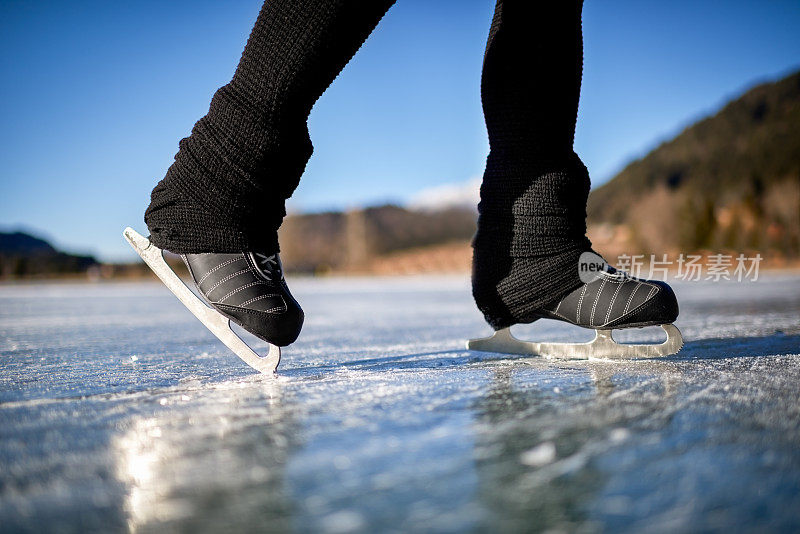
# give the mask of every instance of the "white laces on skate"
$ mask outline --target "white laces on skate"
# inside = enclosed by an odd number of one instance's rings
[[[259,253],[254,253],[253,255],[256,261],[256,265],[266,278],[271,281],[273,280],[272,275],[276,272],[280,278],[282,278],[282,268],[277,254],[268,255]]]
[[[603,272],[604,276],[609,279],[614,281],[618,281],[622,282],[628,280],[635,280],[635,278],[627,272],[615,268],[607,264],[607,268]]]

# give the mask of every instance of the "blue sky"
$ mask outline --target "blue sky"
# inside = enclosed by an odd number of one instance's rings
[[[107,260],[133,259],[120,234],[126,224],[145,231],[142,215],[152,187],[163,176],[177,149],[177,143],[206,111],[212,93],[230,79],[261,3],[257,0],[202,1],[65,2],[3,0],[0,11],[0,229],[26,228],[71,251],[94,253]],[[292,211],[308,211],[407,200],[433,185],[463,183],[481,174],[488,147],[479,98],[481,61],[493,6],[492,0],[400,0],[314,109],[309,123],[316,152],[290,205]],[[590,169],[595,186],[610,178],[626,164],[756,82],[777,78],[800,66],[800,2],[792,1],[631,1],[587,0],[584,10],[585,66],[576,148]]]

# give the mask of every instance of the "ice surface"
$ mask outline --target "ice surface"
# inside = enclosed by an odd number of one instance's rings
[[[291,286],[308,314],[301,340],[285,351],[278,378],[258,376],[231,354],[161,286],[154,283],[83,285],[47,284],[0,287],[0,531],[303,531],[308,532],[409,531],[619,531],[799,530],[800,521],[800,276],[771,276],[754,283],[688,283],[675,285],[683,308],[678,323],[687,342],[681,354],[658,361],[608,362],[557,362],[466,352],[463,341],[490,332],[472,303],[467,279],[449,278],[299,280]],[[514,330],[519,337],[566,341],[591,339],[591,333],[551,321]],[[642,330],[616,337],[631,340],[653,334]]]

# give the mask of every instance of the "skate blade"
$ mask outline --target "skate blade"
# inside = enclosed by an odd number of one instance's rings
[[[490,337],[469,340],[466,345],[467,350],[534,356],[553,359],[641,359],[662,357],[674,354],[680,351],[683,345],[681,332],[672,324],[659,325],[667,334],[666,342],[650,344],[626,344],[618,343],[611,337],[611,330],[596,330],[595,338],[590,342],[573,344],[523,341],[513,337],[509,328],[498,330]]]
[[[217,338],[246,363],[257,371],[266,374],[274,373],[280,361],[281,352],[278,346],[269,343],[269,352],[262,358],[254,351],[232,330],[229,319],[214,309],[208,306],[190,290],[188,286],[175,274],[165,261],[161,249],[150,243],[149,239],[144,237],[128,226],[124,231],[123,235],[132,247],[172,293],[185,305],[187,309],[205,325]]]

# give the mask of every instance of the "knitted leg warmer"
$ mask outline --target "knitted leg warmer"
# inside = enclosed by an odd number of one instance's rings
[[[576,123],[582,67],[581,1],[539,3],[522,0],[498,0],[485,54],[482,78],[482,100],[490,143],[490,151],[481,189],[478,228],[473,244],[473,295],[486,320],[496,329],[536,320],[538,308],[563,296],[581,284],[578,274],[578,260],[581,253],[592,248],[586,234],[586,205],[589,189],[588,173],[572,148]]]
[[[231,83],[217,90],[212,100],[208,114],[196,123],[190,136],[182,140],[174,163],[153,191],[145,217],[154,245],[176,253],[231,252],[255,250],[270,253],[278,252],[277,231],[285,214],[284,202],[294,191],[312,151],[306,121],[313,105],[359,48],[392,4],[394,0],[372,0],[368,2],[349,0],[265,0]]]

